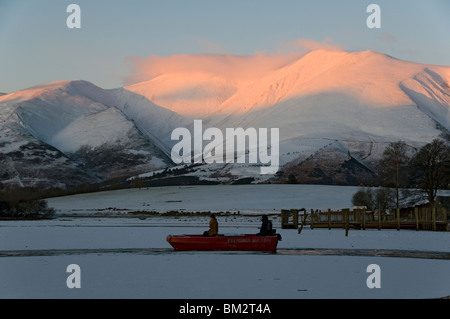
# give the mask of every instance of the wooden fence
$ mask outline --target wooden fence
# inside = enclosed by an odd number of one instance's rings
[[[318,228],[344,228],[347,234],[349,229],[364,229],[368,228],[385,229],[409,229],[439,231],[448,231],[448,218],[446,209],[442,207],[435,208],[427,207],[415,207],[408,210],[393,210],[389,213],[367,211],[364,209],[355,209],[351,211],[349,209],[345,209],[338,211],[329,211],[312,210],[308,215],[305,209],[297,210],[282,210],[281,213],[282,228],[298,228],[299,221],[302,220],[299,230],[299,234],[303,226],[309,223],[311,229]],[[299,211],[303,211],[302,218],[299,218]]]

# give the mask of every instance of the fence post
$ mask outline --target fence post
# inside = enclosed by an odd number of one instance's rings
[[[332,210],[328,209],[328,229],[331,230],[331,211]]]
[[[432,220],[432,230],[435,231],[436,231],[436,208],[434,207],[431,208]]]
[[[298,230],[298,234],[300,234],[303,228],[304,224],[306,224],[307,214],[305,209],[304,212],[300,228]]]
[[[396,208],[396,212],[397,224],[397,229],[399,232],[400,228],[400,209],[398,208]]]
[[[366,209],[364,208],[362,212],[363,217],[361,218],[363,218],[362,222],[363,230],[367,229],[366,228]]]
[[[420,230],[419,229],[419,222],[418,211],[418,207],[414,207],[414,211],[416,226],[416,231]]]
[[[293,210],[293,219],[294,227],[297,228],[298,226],[298,220],[299,210]]]
[[[349,226],[349,209],[343,209],[342,211],[343,213],[345,229],[345,236],[348,236]]]
[[[378,209],[378,230],[381,230],[381,209]]]

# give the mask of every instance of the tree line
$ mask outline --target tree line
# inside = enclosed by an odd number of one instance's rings
[[[446,142],[440,139],[434,139],[433,141],[425,145],[415,152],[411,152],[412,148],[407,145],[404,141],[399,141],[390,143],[383,153],[382,158],[377,169],[378,173],[379,183],[382,187],[376,189],[370,188],[363,188],[354,194],[352,201],[355,206],[365,206],[370,210],[386,210],[390,208],[400,208],[403,203],[407,205],[413,205],[418,202],[426,200],[432,206],[434,206],[438,191],[441,189],[449,189],[450,179],[450,148]]]
[[[52,218],[55,212],[53,208],[48,207],[47,201],[43,199],[44,195],[43,191],[35,188],[27,187],[23,187],[19,188],[3,189],[0,192],[0,218],[25,219],[33,219]]]

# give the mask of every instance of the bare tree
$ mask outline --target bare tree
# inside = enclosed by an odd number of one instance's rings
[[[393,190],[394,189],[381,187],[376,190],[374,194],[375,198],[374,199],[376,203],[376,207],[377,211],[381,211],[383,213],[390,210],[394,205],[393,194]],[[397,201],[398,199],[398,192],[397,194]],[[398,201],[397,204],[398,206]]]
[[[393,198],[392,189],[382,187],[374,189],[369,187],[367,188],[361,188],[353,195],[352,200],[352,204],[355,206],[366,206],[367,210],[372,211],[378,210],[384,212],[393,207]]]
[[[438,191],[440,189],[448,188],[450,180],[450,148],[443,140],[436,139],[422,147],[412,159],[411,164],[414,168],[414,178],[418,187],[425,193],[430,204],[433,205]]]
[[[375,210],[376,206],[376,202],[374,198],[374,194],[373,193],[372,188],[361,188],[353,195],[352,200],[352,204],[355,206],[364,206],[370,211]]]
[[[401,141],[390,143],[383,153],[383,155],[379,165],[379,172],[380,176],[383,180],[383,184],[387,187],[391,187],[395,189],[396,203],[396,208],[400,208],[400,200],[399,189],[403,186],[406,179],[405,173],[405,169],[408,164],[410,160],[408,154],[408,147],[405,142]]]

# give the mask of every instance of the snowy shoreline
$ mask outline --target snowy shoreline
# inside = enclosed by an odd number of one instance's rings
[[[59,215],[66,213],[74,214],[78,213],[94,212],[109,209],[113,212],[122,211],[156,211],[161,213],[174,210],[183,211],[204,211],[243,213],[254,214],[279,213],[281,209],[299,208],[328,209],[339,209],[352,207],[351,198],[359,187],[345,186],[301,185],[273,184],[260,184],[258,185],[230,185],[186,186],[155,187],[138,189],[128,189],[75,195],[63,197],[48,198],[49,206],[55,208]]]

